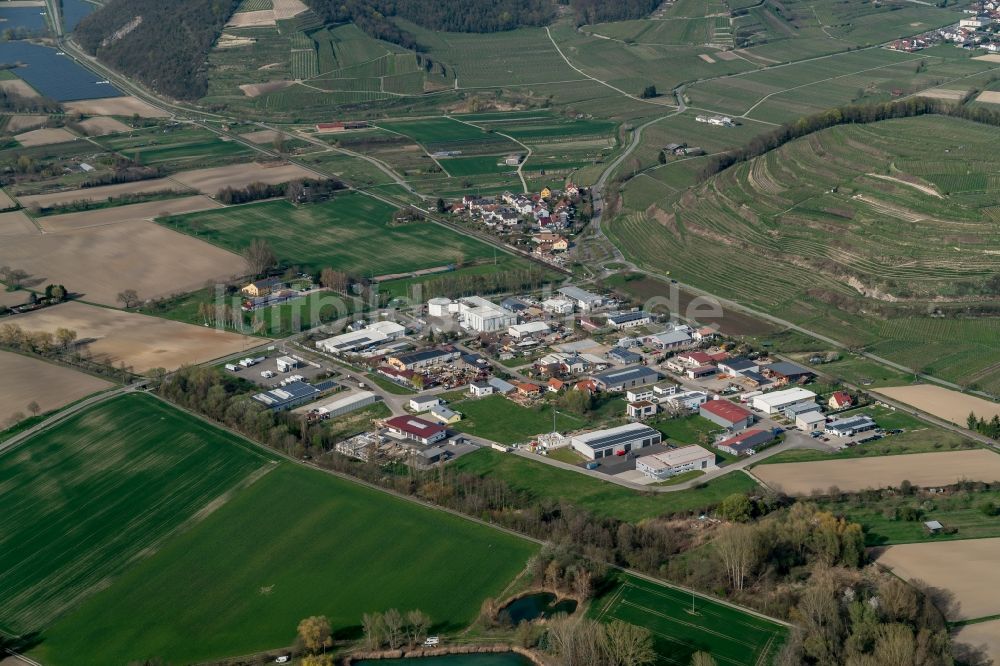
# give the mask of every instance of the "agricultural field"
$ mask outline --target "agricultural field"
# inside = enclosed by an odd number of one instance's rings
[[[372,277],[388,273],[398,273],[494,257],[494,248],[426,221],[396,225],[390,224],[394,208],[373,198],[354,193],[345,193],[326,203],[296,206],[283,201],[268,202],[187,215],[169,217],[159,220],[165,227],[186,233],[234,252],[246,247],[255,238],[265,239],[271,244],[279,260],[313,272],[328,266],[356,275]]]
[[[238,438],[191,417],[149,396],[135,394],[115,397],[66,420],[0,457],[0,484],[4,486],[5,510],[0,518],[0,568],[6,593],[0,603],[0,629],[10,634],[42,630],[132,567],[135,560],[149,556],[180,530],[189,528],[226,503],[234,492],[270,470],[274,461]]]
[[[103,206],[90,210],[41,216],[37,220],[37,225],[46,233],[55,233],[78,232],[89,228],[109,226],[132,222],[139,223],[163,216],[219,208],[223,205],[206,196],[197,195],[189,196],[172,196],[173,192],[187,187],[178,183],[172,183],[170,191],[148,193],[154,200],[131,204]],[[166,198],[159,199],[158,195]]]
[[[159,166],[171,171],[248,161],[256,155],[247,146],[235,141],[221,139],[211,131],[197,127],[169,126],[163,128],[156,126],[148,129],[133,132],[127,135],[115,135],[95,138],[96,142],[107,150],[118,152],[144,166]]]
[[[67,111],[80,113],[85,115],[130,117],[137,115],[143,118],[164,118],[169,117],[169,113],[158,109],[137,98],[129,96],[121,96],[102,99],[83,100],[68,102],[64,105]]]
[[[770,663],[778,654],[787,634],[787,627],[704,596],[625,574],[619,574],[615,584],[593,602],[588,612],[591,617],[603,622],[619,620],[649,629],[654,637],[654,647],[658,655],[657,666],[689,664],[693,653],[701,651],[710,653],[717,663],[735,666],[753,666]]]
[[[1000,600],[994,592],[998,583],[995,563],[1000,555],[1000,538],[991,538],[933,543],[906,544],[891,546],[876,552],[876,562],[904,580],[926,582],[952,595],[947,607],[940,608],[949,622],[1000,615]]]
[[[173,180],[212,197],[225,187],[237,189],[243,188],[253,183],[278,184],[293,180],[314,177],[313,173],[297,165],[289,163],[267,163],[250,162],[226,166],[180,172],[173,176]]]
[[[0,265],[16,266],[30,274],[32,279],[40,282],[62,284],[85,300],[110,306],[119,306],[117,295],[125,289],[135,289],[142,299],[162,297],[201,288],[209,281],[223,281],[246,274],[245,260],[235,254],[144,220],[90,227],[73,231],[6,237],[0,245]],[[106,215],[117,210],[108,208]]]
[[[934,385],[914,385],[882,388],[878,392],[892,399],[915,407],[934,416],[950,421],[964,427],[970,412],[988,421],[995,416],[1000,416],[1000,403],[965,394]]]
[[[250,338],[208,327],[191,325],[154,317],[76,302],[62,304],[7,318],[4,322],[19,325],[24,331],[46,331],[54,334],[60,327],[76,331],[80,348],[94,357],[116,365],[123,364],[141,374],[159,366],[172,371],[181,365],[202,363],[237,352],[262,342],[259,338]]]
[[[484,598],[499,595],[537,549],[537,545],[499,531],[313,470],[282,464],[183,534],[173,539],[46,631],[32,656],[48,664],[100,665],[160,658],[175,663],[193,663],[291,645],[299,619],[312,615],[327,615],[338,637],[357,637],[363,612],[420,608],[432,618],[435,631],[455,631],[475,619]]]
[[[739,472],[725,475],[691,489],[666,493],[646,494],[577,472],[558,468],[542,462],[486,449],[482,449],[459,458],[449,465],[457,471],[500,479],[516,490],[524,493],[539,502],[551,502],[568,501],[597,515],[616,518],[625,521],[636,522],[666,514],[703,511],[717,504],[730,494],[752,492],[760,487],[749,477]]]
[[[181,185],[177,182],[167,178],[158,178],[126,183],[52,192],[41,194],[17,196],[19,202],[23,207],[37,206],[42,209],[83,201],[97,202],[126,195],[159,193],[183,189]]]
[[[477,127],[450,117],[442,117],[410,121],[379,122],[378,127],[408,136],[421,145],[430,153],[442,151],[458,151],[464,155],[475,154],[488,154],[500,152],[518,152],[519,146],[510,140],[496,134],[490,134]]]
[[[751,161],[738,164],[689,191],[663,199],[647,212],[627,214],[606,225],[610,237],[631,257],[647,267],[723,297],[757,307],[908,366],[955,381],[971,380],[988,391],[1000,387],[995,344],[1000,323],[990,319],[919,316],[927,301],[986,299],[987,281],[1000,270],[1000,256],[990,253],[1000,240],[991,212],[1000,202],[1000,183],[971,173],[990,173],[1000,140],[992,128],[936,115],[864,125],[834,127],[795,141]],[[881,312],[887,320],[853,313],[863,310]],[[794,257],[774,268],[775,257]]]
[[[802,496],[842,492],[857,492],[867,489],[897,487],[904,481],[923,487],[945,486],[967,480],[991,483],[1000,480],[1000,455],[990,449],[969,450],[830,460],[765,464],[754,467],[753,474],[770,487],[789,495]]]
[[[50,412],[98,391],[111,387],[109,382],[87,374],[38,359],[0,350],[0,424],[6,424],[14,414],[31,415],[28,405],[33,402],[38,405],[39,413]]]

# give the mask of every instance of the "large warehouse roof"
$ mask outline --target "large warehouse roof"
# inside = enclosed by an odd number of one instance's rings
[[[806,389],[798,387],[757,396],[754,399],[755,404],[765,404],[773,408],[782,405],[791,404],[789,403],[815,398],[816,394]]]
[[[575,441],[592,449],[601,449],[647,437],[659,436],[659,431],[642,424],[634,423],[608,429],[595,431],[575,436]]]

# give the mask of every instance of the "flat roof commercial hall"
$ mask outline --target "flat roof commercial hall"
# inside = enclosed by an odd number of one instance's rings
[[[707,470],[716,468],[714,453],[696,445],[689,445],[654,454],[643,456],[636,459],[636,470],[653,479],[665,479],[678,474],[694,470]]]
[[[316,347],[329,353],[336,354],[350,352],[396,340],[405,334],[405,327],[394,322],[380,321],[371,324],[362,330],[345,333],[322,340],[316,342]]]
[[[633,367],[634,368],[612,370],[592,376],[599,389],[605,391],[621,391],[638,386],[656,383],[660,378],[659,372],[645,366]]]
[[[801,388],[793,388],[784,390],[768,393],[753,397],[752,406],[756,409],[768,414],[778,413],[791,406],[802,403],[815,402],[816,395],[814,392]]]
[[[273,411],[282,411],[290,409],[310,401],[322,392],[310,384],[299,381],[295,381],[278,388],[254,395],[252,399]]]
[[[375,403],[378,399],[377,395],[369,391],[358,391],[345,395],[341,395],[330,401],[322,404],[314,408],[317,413],[331,418],[335,418]]]
[[[700,405],[699,415],[721,426],[735,431],[745,429],[754,423],[755,417],[749,410],[737,404],[725,399],[718,399],[709,401]]]
[[[595,431],[573,437],[571,442],[574,449],[590,460],[621,454],[662,443],[662,434],[653,428],[635,423],[608,429]]]
[[[476,296],[471,296],[460,299],[458,310],[463,327],[479,332],[493,332],[503,330],[517,324],[517,315],[483,298]]]
[[[574,286],[567,286],[559,289],[558,292],[576,304],[581,310],[588,311],[593,308],[598,307],[603,303],[603,298],[596,294],[584,290]]]

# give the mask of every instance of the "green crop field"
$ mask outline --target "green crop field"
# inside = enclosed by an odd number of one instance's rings
[[[515,152],[521,148],[517,144],[499,135],[487,132],[479,128],[448,117],[441,117],[409,121],[379,122],[380,127],[408,136],[432,153],[440,151],[459,151],[465,154],[480,154],[504,151]]]
[[[4,497],[0,523],[0,577],[4,582],[0,605],[0,630],[15,633],[38,631],[122,574],[134,561],[158,549],[170,535],[202,517],[206,507],[218,505],[257,471],[267,471],[271,459],[235,436],[207,425],[145,394],[113,398],[31,438],[27,443],[0,458],[0,483]]]
[[[431,616],[435,632],[456,630],[473,621],[484,598],[499,595],[538,547],[528,541],[325,474],[284,463],[190,530],[177,537],[48,630],[32,655],[46,664],[84,666],[162,659],[166,663],[192,663],[292,645],[300,618],[326,614],[338,636],[357,636],[364,612],[419,608]]]
[[[265,239],[271,244],[279,260],[313,271],[328,267],[368,277],[405,272],[492,257],[496,251],[491,246],[428,222],[417,222],[393,226],[389,224],[394,208],[376,199],[356,193],[344,193],[325,203],[295,206],[285,201],[274,201],[164,218],[159,221],[167,227],[190,234],[237,252],[246,247],[256,238]]]
[[[503,163],[504,155],[488,155],[482,156],[441,159],[440,164],[451,176],[456,177],[471,175],[502,173],[517,171],[517,166],[508,166]]]
[[[898,300],[919,304],[938,300],[989,300],[988,281],[1000,271],[1000,256],[991,251],[1000,244],[1000,231],[991,215],[1000,203],[1000,181],[989,179],[956,185],[956,175],[994,171],[1000,138],[991,127],[936,115],[864,125],[835,127],[792,142],[761,157],[737,165],[689,191],[662,200],[658,221],[641,212],[618,218],[608,226],[608,233],[625,252],[649,267],[716,294],[753,305],[898,362],[955,381],[967,381],[992,391],[1000,387],[996,340],[1000,334],[1000,321],[995,319],[919,316],[920,306],[899,312]],[[893,316],[888,318],[865,316],[874,309]]]
[[[784,626],[725,604],[672,587],[625,574],[618,574],[616,584],[595,600],[588,612],[594,618],[604,622],[619,620],[649,629],[653,634],[658,666],[688,666],[695,651],[709,652],[717,663],[735,666],[754,666],[771,663],[784,642],[787,630]]]
[[[537,500],[555,502],[566,500],[599,515],[634,522],[666,514],[701,511],[713,506],[730,494],[751,492],[759,487],[750,477],[740,472],[734,472],[692,489],[667,493],[647,494],[603,481],[581,473],[558,468],[545,463],[487,449],[482,449],[457,459],[449,465],[461,472],[497,478]]]

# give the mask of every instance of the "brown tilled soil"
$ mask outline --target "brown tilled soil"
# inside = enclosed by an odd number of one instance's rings
[[[42,128],[19,134],[14,137],[22,146],[29,147],[40,146],[68,142],[79,138],[64,128]]]
[[[38,218],[39,223],[46,233],[73,231],[94,226],[103,226],[138,220],[148,220],[168,215],[198,211],[221,207],[219,203],[205,196],[191,196],[158,200],[79,212],[45,216]],[[174,185],[173,189],[182,189],[184,185]]]
[[[9,237],[36,236],[40,233],[38,229],[26,215],[24,212],[19,210],[14,212],[0,213],[0,237]]]
[[[127,132],[131,130],[129,126],[114,118],[108,117],[94,117],[82,120],[79,124],[88,136],[100,136],[117,133]]]
[[[20,79],[0,80],[0,89],[7,93],[13,93],[22,97],[30,99],[42,96],[24,81]]]
[[[69,112],[78,112],[84,115],[97,116],[125,116],[130,117],[136,114],[145,118],[159,118],[168,117],[169,114],[154,107],[143,101],[131,96],[119,97],[68,102],[63,105]]]
[[[33,195],[26,195],[17,197],[21,204],[26,207],[35,204],[45,207],[79,201],[103,201],[111,197],[118,197],[128,194],[153,193],[173,190],[180,191],[186,189],[183,185],[168,178],[160,178],[134,182],[62,191]]]
[[[259,10],[254,11],[234,13],[226,25],[227,27],[242,28],[275,26],[275,12],[272,10]]]
[[[295,164],[283,163],[268,165],[256,163],[245,163],[227,166],[182,172],[174,175],[173,179],[207,195],[215,195],[221,189],[225,187],[241,188],[255,182],[274,184],[282,183],[299,178],[313,177],[312,173]]]
[[[27,405],[33,401],[37,403],[42,413],[54,410],[112,385],[108,382],[78,371],[10,352],[0,351],[0,428],[4,427],[8,419],[18,411],[30,417]]]
[[[106,358],[116,363],[123,362],[140,373],[159,366],[173,370],[183,364],[202,363],[239,351],[246,345],[261,344],[261,339],[244,340],[243,336],[206,327],[197,326],[164,319],[76,302],[63,304],[12,317],[7,320],[31,331],[45,330],[52,331],[62,327],[77,331],[79,341],[87,341],[87,347],[95,357]]]
[[[1000,664],[1000,620],[992,620],[990,621],[966,625],[959,628],[952,634],[953,642],[957,644],[963,644],[983,649],[986,655],[992,659],[994,664]]]
[[[199,240],[173,231],[149,221],[141,220],[86,228],[79,231],[4,238],[0,245],[0,265],[16,266],[28,272],[33,280],[63,284],[72,292],[81,293],[85,300],[112,306],[118,306],[117,294],[126,289],[136,289],[141,298],[162,297],[201,289],[207,283],[246,274],[246,265],[241,257]]]
[[[10,133],[23,131],[42,126],[48,121],[48,115],[12,115],[5,128]]]
[[[752,473],[771,487],[789,495],[806,496],[814,493],[826,493],[834,487],[847,492],[855,492],[871,488],[898,487],[905,479],[920,487],[946,486],[964,480],[991,482],[1000,481],[1000,454],[986,449],[969,450],[808,462],[765,464],[754,467]]]
[[[895,575],[907,580],[919,580],[932,587],[947,591],[952,597],[949,603],[938,605],[949,621],[977,618],[1000,614],[1000,595],[996,594],[1000,586],[1000,569],[996,566],[1000,558],[1000,538],[986,538],[896,545],[874,551],[876,562],[891,569]]]
[[[934,385],[914,385],[901,387],[881,388],[877,391],[892,399],[912,406],[934,416],[965,426],[970,412],[989,421],[995,415],[1000,416],[1000,404],[981,398]]]

